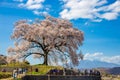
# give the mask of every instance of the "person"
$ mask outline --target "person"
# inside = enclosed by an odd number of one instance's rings
[[[87,75],[88,75],[88,71],[89,70],[85,69],[84,74]]]
[[[17,70],[15,68],[13,71],[13,79],[16,80],[17,80]]]
[[[18,71],[19,74],[22,74],[22,68],[19,68]]]
[[[90,71],[89,75],[93,75],[93,70],[90,70]]]
[[[6,72],[6,69],[2,69],[2,72]]]
[[[25,68],[23,68],[23,75],[26,75],[27,69]]]

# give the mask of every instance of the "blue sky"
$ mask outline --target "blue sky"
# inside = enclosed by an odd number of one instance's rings
[[[120,64],[120,0],[50,0],[52,1],[48,0],[0,0],[0,53],[6,55],[7,55],[7,51],[6,51],[9,46],[13,46],[14,43],[13,42],[10,38],[10,36],[12,33],[14,27],[14,23],[17,21],[22,19],[33,20],[36,18],[40,18],[41,20],[41,14],[50,14],[51,16],[68,19],[75,25],[73,26],[84,32],[84,36],[85,40],[84,41],[83,46],[81,46],[81,49],[84,55],[85,55],[85,59],[92,60],[97,60],[115,63]]]

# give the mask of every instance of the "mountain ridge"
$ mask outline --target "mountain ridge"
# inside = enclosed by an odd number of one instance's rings
[[[77,67],[77,68],[88,69],[97,68],[104,67],[102,68],[107,68],[120,67],[120,65],[118,64],[110,63],[101,61],[93,60],[94,61],[86,60],[81,60],[78,66]]]

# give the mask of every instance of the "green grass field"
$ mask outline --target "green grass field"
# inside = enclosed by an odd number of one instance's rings
[[[35,65],[31,66],[31,68],[30,67],[27,74],[30,75],[28,74],[37,75],[42,75],[46,74],[49,70],[57,68],[58,69],[64,69],[62,67],[58,66],[52,66],[40,65]],[[35,69],[38,69],[38,72],[35,72]],[[30,69],[32,68],[32,72]]]
[[[12,77],[12,71],[16,68],[27,68],[28,69],[26,74],[29,75],[44,75],[51,69],[56,69],[54,68],[60,69],[64,69],[62,67],[58,66],[49,66],[37,64],[38,65],[31,65],[23,63],[19,63],[21,62],[17,63],[12,63],[4,65],[2,65],[0,66],[0,70],[5,69],[10,71],[8,72],[1,72],[0,74],[0,78],[7,78]],[[34,70],[38,69],[38,72],[37,72]]]

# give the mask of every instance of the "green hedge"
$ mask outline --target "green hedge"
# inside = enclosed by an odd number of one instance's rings
[[[0,72],[0,79],[4,78],[8,78],[12,76],[12,74],[7,72]]]

